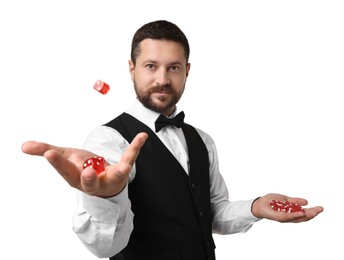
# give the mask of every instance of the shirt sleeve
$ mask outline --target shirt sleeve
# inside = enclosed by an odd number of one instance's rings
[[[82,242],[92,253],[101,258],[108,258],[120,252],[127,244],[131,233],[133,229],[133,214],[130,201],[128,197],[128,184],[121,193],[111,198],[105,199],[89,195],[77,190],[77,208],[74,214],[73,221],[73,230]],[[115,163],[119,161],[123,152],[128,145],[127,141],[114,129],[102,126],[94,130],[87,138],[84,145],[84,149],[91,151],[96,154],[104,157],[110,163]],[[132,168],[131,179],[135,171],[135,167]]]
[[[209,167],[210,181],[211,211],[213,218],[212,223],[213,233],[222,234],[245,233],[251,228],[254,223],[260,220],[253,215],[251,209],[252,204],[255,199],[243,201],[230,201],[229,199],[227,186],[219,170],[219,164],[217,152],[215,144],[211,137],[202,131],[198,130],[208,149],[210,168]]]

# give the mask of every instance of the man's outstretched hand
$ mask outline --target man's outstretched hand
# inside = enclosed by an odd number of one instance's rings
[[[116,164],[111,165],[105,161],[105,171],[97,175],[96,171],[90,167],[83,169],[83,164],[85,160],[96,155],[86,150],[54,146],[46,143],[31,141],[25,142],[22,146],[22,152],[32,155],[44,156],[47,160],[68,183],[71,186],[91,195],[101,197],[111,197],[121,192],[127,183],[129,176],[131,170],[140,151],[148,136],[146,133],[139,133],[133,140],[123,154],[120,161]]]
[[[312,219],[322,212],[323,212],[324,208],[320,206],[313,207],[309,208],[304,208],[308,203],[307,199],[291,197],[279,194],[271,193],[266,195],[255,200],[252,206],[252,214],[259,218],[264,218],[284,223],[285,222],[293,222],[295,223],[308,221]],[[271,206],[271,201],[279,201],[283,203],[299,205],[301,210],[289,212],[278,211],[274,210]]]

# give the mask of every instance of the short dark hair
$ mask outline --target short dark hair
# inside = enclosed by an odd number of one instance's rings
[[[190,49],[188,41],[185,35],[178,26],[168,21],[164,20],[158,20],[146,24],[139,28],[134,35],[132,40],[131,51],[131,59],[134,64],[136,64],[136,59],[140,52],[140,42],[146,39],[168,40],[180,43],[183,45],[185,54],[186,61],[188,62],[189,57],[190,53]]]

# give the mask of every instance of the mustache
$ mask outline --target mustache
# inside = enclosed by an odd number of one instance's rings
[[[172,88],[170,84],[165,84],[167,85],[157,85],[152,87],[150,91],[150,93],[157,92],[165,91],[166,92],[172,92]]]

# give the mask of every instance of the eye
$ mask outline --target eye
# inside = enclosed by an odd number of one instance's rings
[[[170,69],[168,70],[173,71],[177,71],[181,68],[180,67],[175,65],[168,68]]]
[[[145,67],[149,70],[153,70],[157,67],[153,64],[146,64]]]

